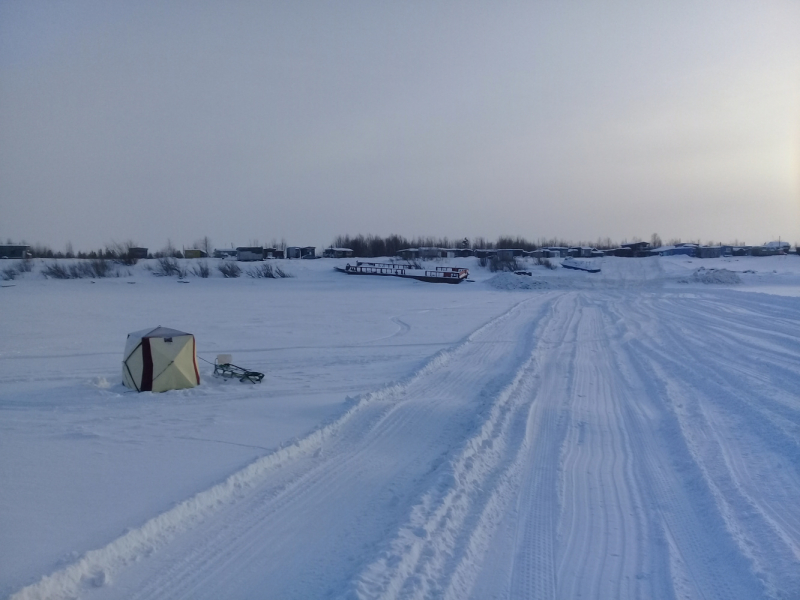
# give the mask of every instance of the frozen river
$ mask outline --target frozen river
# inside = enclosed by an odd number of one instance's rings
[[[476,598],[800,598],[800,302],[800,257],[735,260],[603,259],[600,275],[532,266],[533,277],[497,277],[467,260],[474,282],[452,286],[333,273],[333,261],[289,261],[290,280],[195,279],[183,286],[137,267],[131,276],[110,280],[52,281],[30,273],[0,294],[4,314],[0,333],[0,595],[16,598]],[[217,381],[201,361],[202,386],[187,391],[135,394],[118,384],[125,334],[159,324],[195,333],[201,358],[232,352],[236,364],[267,373],[261,386]],[[741,284],[705,285],[694,275],[698,266],[735,271]]]

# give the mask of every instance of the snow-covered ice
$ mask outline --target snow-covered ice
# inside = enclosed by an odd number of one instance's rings
[[[470,258],[447,261],[470,269],[472,282],[448,285],[335,273],[333,260],[281,262],[289,280],[190,278],[187,286],[150,274],[140,262],[127,277],[93,280],[45,280],[37,267],[0,290],[0,597],[37,598],[800,598],[800,256],[707,259],[676,257],[589,259],[603,268],[596,274],[524,264],[532,276],[489,273]],[[230,352],[236,364],[267,373],[260,386],[213,379],[210,364],[200,361],[201,387],[159,394],[130,392],[119,383],[125,334],[158,324],[195,333],[202,359]]]

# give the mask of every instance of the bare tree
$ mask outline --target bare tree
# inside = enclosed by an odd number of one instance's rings
[[[206,256],[211,257],[213,250],[213,244],[209,236],[205,236],[200,238],[193,243],[193,248],[201,250],[205,253]]]
[[[132,254],[132,249],[137,247],[137,244],[133,240],[128,240],[123,242],[112,242],[106,246],[104,255],[108,258],[114,260],[119,263],[130,266],[136,264],[138,259]],[[70,244],[67,251],[71,251],[71,245]]]
[[[650,241],[650,245],[655,248],[658,248],[662,246],[662,240],[658,234],[656,233],[652,233]]]

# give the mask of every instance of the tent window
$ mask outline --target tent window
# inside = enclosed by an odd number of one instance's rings
[[[170,343],[174,340],[171,337],[169,338],[164,338],[164,341],[168,343]]]

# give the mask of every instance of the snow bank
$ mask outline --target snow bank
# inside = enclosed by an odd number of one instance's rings
[[[499,273],[488,279],[486,283],[491,287],[502,290],[519,290],[546,289],[551,286],[548,282],[533,278],[529,276],[519,275],[512,273],[505,272]]]
[[[741,283],[741,279],[737,273],[726,269],[707,269],[702,267],[694,271],[690,280],[682,280],[681,282],[689,283],[720,284],[737,284]]]

